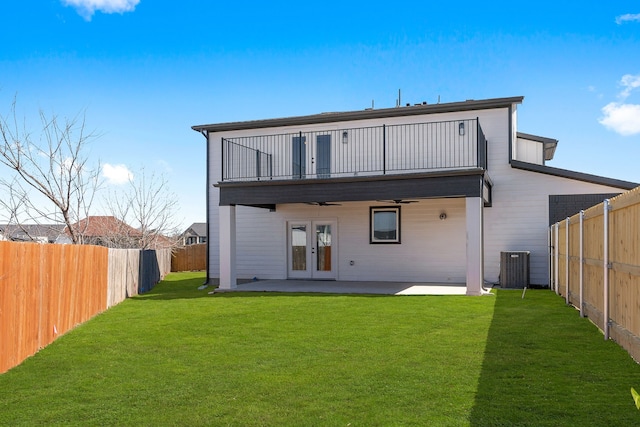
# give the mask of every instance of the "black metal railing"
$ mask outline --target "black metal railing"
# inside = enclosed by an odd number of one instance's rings
[[[471,168],[487,168],[487,141],[477,118],[463,120],[353,128],[340,128],[327,126],[325,130],[231,138],[222,138],[222,181],[250,181],[284,179],[308,179],[359,176],[370,176]]]

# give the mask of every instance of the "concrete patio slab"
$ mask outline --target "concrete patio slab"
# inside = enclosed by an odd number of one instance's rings
[[[216,289],[215,292],[278,292],[301,293],[325,293],[348,294],[369,294],[392,295],[466,295],[466,284],[415,283],[407,282],[338,281],[294,280],[258,280],[238,284],[232,291]]]

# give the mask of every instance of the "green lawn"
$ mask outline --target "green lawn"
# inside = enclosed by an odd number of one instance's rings
[[[613,342],[604,342],[601,332],[549,290],[528,290],[523,300],[520,291],[498,290],[495,296],[475,297],[445,296],[385,296],[241,293],[209,295],[196,289],[203,281],[202,274],[172,274],[151,292],[126,301],[68,333],[30,359],[0,377],[0,425],[99,425],[366,426],[518,426],[615,426],[640,424],[640,415],[630,395],[630,386],[640,387],[640,367]]]

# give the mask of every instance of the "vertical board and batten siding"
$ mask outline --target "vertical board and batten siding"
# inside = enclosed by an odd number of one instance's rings
[[[548,255],[548,237],[549,195],[556,194],[582,194],[620,192],[617,188],[512,168],[509,162],[509,133],[506,127],[508,119],[507,109],[494,111],[495,115],[503,115],[502,119],[495,117],[487,128],[489,175],[493,182],[492,207],[484,209],[484,241],[485,281],[499,283],[500,265],[500,253],[504,251],[530,251],[530,283],[536,285],[548,285],[549,260]],[[516,119],[517,115],[515,107],[513,112],[514,128],[512,138],[518,138],[515,134],[517,128]]]
[[[461,199],[425,200],[414,203],[399,205],[401,210],[401,244],[369,244],[369,206],[390,206],[385,202],[346,202],[338,206],[312,206],[301,204],[281,205],[276,212],[265,212],[259,221],[255,220],[254,208],[237,207],[238,222],[246,225],[237,229],[238,259],[238,278],[281,279],[287,276],[286,229],[287,221],[304,220],[332,220],[336,222],[337,236],[334,240],[334,247],[338,252],[337,277],[342,280],[413,281],[448,283],[463,283],[466,277],[465,200]],[[439,215],[445,211],[448,219],[440,220]]]
[[[206,269],[206,243],[201,244],[195,244],[189,245],[176,249],[172,255],[171,262],[171,272],[190,271],[201,271]]]
[[[640,187],[614,198],[610,200],[608,242],[604,242],[604,205],[600,204],[584,211],[583,240],[583,313],[596,325],[603,330],[609,325],[609,336],[629,352],[636,360],[640,360],[640,253],[637,249],[640,242]],[[552,226],[559,229],[557,242],[552,232],[552,245],[558,245],[561,259],[553,273],[558,275],[557,292],[568,300],[570,304],[580,308],[579,292],[580,284],[579,276],[573,271],[579,269],[579,263],[569,263],[569,295],[566,291],[567,264],[560,261],[567,255],[566,240],[566,221],[562,221]],[[579,227],[573,227],[581,221],[579,215],[574,215],[570,220],[568,253],[571,259],[579,257]],[[605,247],[608,247],[608,256],[609,266],[606,270],[608,275],[609,287],[608,297],[609,303],[605,308]],[[608,311],[608,319],[604,317]]]
[[[348,204],[350,211],[339,218],[340,247],[339,273],[342,280],[372,280],[413,282],[464,283],[466,279],[466,220],[465,199],[423,200],[417,203],[403,204],[399,205],[401,210],[401,244],[369,244],[369,206],[386,206],[380,202]],[[445,211],[447,216],[446,220],[440,220],[439,215]],[[354,266],[350,265],[350,260],[354,260]]]
[[[485,210],[485,227],[489,224],[496,225],[490,230],[485,229],[485,259],[491,259],[502,251],[530,251],[531,275],[531,283],[543,285],[548,283],[548,207],[550,194],[581,194],[605,192],[614,192],[617,188],[594,184],[548,175],[514,169],[509,167],[491,174],[494,184],[493,208]],[[487,266],[487,272],[490,281],[496,280],[497,265]]]
[[[544,153],[543,144],[540,142],[518,137],[517,142],[513,150],[513,158],[520,161],[542,165],[544,164]]]
[[[488,143],[488,174],[493,182],[492,207],[484,208],[484,261],[486,281],[499,283],[500,253],[504,251],[530,251],[530,284],[548,285],[548,231],[549,194],[584,194],[620,192],[617,188],[511,168],[509,142],[517,140],[517,108],[506,108],[356,121],[317,125],[233,131],[211,134],[208,146],[210,159],[209,171],[213,184],[221,181],[221,138],[230,138],[298,132],[315,132],[325,129],[348,129],[387,125],[424,123],[478,118]],[[351,231],[368,226],[369,218],[368,205],[377,205],[376,200],[368,204],[343,203],[338,207],[319,207],[322,217],[338,218],[339,266],[337,280],[402,280],[438,281],[459,276],[458,272],[445,274],[445,267],[435,272],[430,267],[450,264],[451,255],[447,243],[451,238],[440,235],[423,237],[421,248],[412,246],[403,238],[399,249],[384,245],[375,249],[368,243],[368,233]],[[309,214],[312,219],[317,212],[309,207],[278,205],[276,213],[261,209],[237,207],[237,277],[286,278],[286,213],[301,209],[293,217],[300,219]],[[219,277],[219,190],[211,186],[209,217],[211,233],[209,240],[209,277]],[[426,206],[422,203],[402,206],[402,236],[407,236],[406,230],[414,229],[429,234],[429,223],[410,215],[415,206]],[[351,256],[373,256],[372,260],[395,259],[395,267],[378,272],[374,263],[371,270],[355,268],[348,265]],[[452,232],[452,247],[460,249],[459,235],[465,236],[465,223],[463,214],[446,221],[445,229],[462,217]],[[407,260],[404,248],[412,248],[409,259],[418,251],[429,254],[433,259],[421,269],[417,269]],[[448,207],[449,199],[429,200],[429,209],[439,210],[439,202],[444,207]],[[464,244],[456,259],[464,265],[466,250]],[[439,251],[433,250],[433,246],[441,247]],[[510,119],[514,123],[510,133]]]
[[[460,283],[466,280],[466,239],[465,200],[457,199],[424,200],[419,203],[401,205],[402,215],[402,245],[369,245],[369,206],[382,206],[386,204],[375,201],[364,203],[344,202],[339,206],[278,205],[276,212],[241,206],[236,206],[237,232],[237,275],[241,278],[287,278],[286,240],[286,220],[320,218],[337,220],[339,261],[337,280],[396,280],[446,282]],[[478,118],[490,145],[493,140],[508,141],[507,109],[432,114],[427,116],[413,116],[291,127],[285,127],[212,133],[208,145],[210,161],[209,172],[213,185],[221,180],[221,139],[246,137],[253,135],[273,135],[296,132],[316,132],[324,130],[364,128],[385,125],[415,124]],[[211,233],[209,240],[209,277],[219,277],[219,189],[212,186],[209,193]],[[439,221],[439,215],[444,209],[448,216],[446,221]],[[336,139],[334,152],[340,152],[342,143]],[[496,132],[502,132],[501,138],[495,138]],[[475,135],[475,128],[467,130]],[[354,259],[354,267],[348,263]]]
[[[268,210],[241,206],[237,206],[236,210],[237,220],[236,234],[237,250],[237,274],[239,278],[280,279],[285,279],[287,274],[286,253],[286,227],[280,205],[275,213]],[[299,205],[308,208],[314,208],[308,205]]]
[[[148,290],[170,270],[171,250],[148,251],[117,249],[86,245],[66,245],[4,242],[0,243],[0,373],[7,371],[52,342],[58,337],[129,296],[137,295],[139,291]]]

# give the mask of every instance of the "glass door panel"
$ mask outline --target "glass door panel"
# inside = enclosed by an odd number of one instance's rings
[[[329,178],[331,171],[331,135],[318,135],[316,141],[316,173],[318,178]]]
[[[291,244],[291,269],[294,271],[307,271],[307,225],[292,225],[291,228],[290,240]]]
[[[331,224],[315,224],[316,240],[316,265],[315,271],[330,272],[332,269]]]

